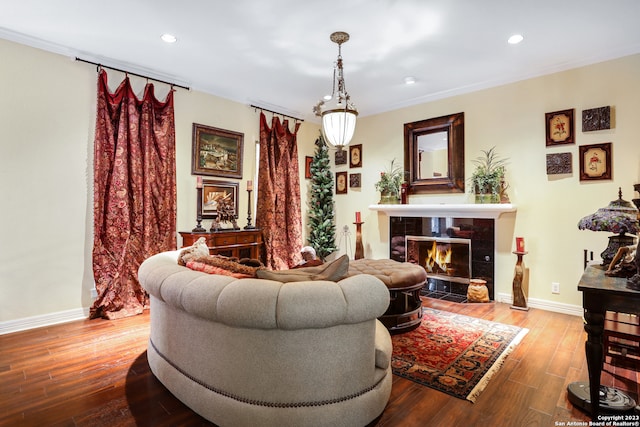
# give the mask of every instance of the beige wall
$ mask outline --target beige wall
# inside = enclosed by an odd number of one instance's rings
[[[366,257],[380,258],[388,256],[388,220],[386,216],[367,209],[368,205],[377,203],[378,195],[373,188],[379,171],[384,170],[392,158],[403,160],[403,123],[460,112],[465,112],[465,178],[469,177],[473,170],[472,160],[480,155],[480,151],[495,146],[498,153],[509,159],[507,174],[511,202],[517,205],[517,214],[503,216],[498,234],[499,251],[496,262],[496,294],[510,294],[516,257],[512,253],[516,235],[524,237],[529,254],[524,258],[530,273],[530,298],[554,303],[581,306],[581,294],[575,289],[582,271],[584,249],[594,250],[596,259],[607,244],[608,233],[577,230],[579,219],[616,199],[618,187],[622,187],[624,198],[629,201],[640,196],[633,192],[633,184],[640,182],[640,54],[629,57],[511,84],[360,119],[353,143],[363,143],[363,168],[369,172],[363,175],[361,192],[350,191],[348,197],[338,196],[337,225],[352,224],[355,210],[363,210],[363,236]],[[578,145],[613,142],[613,180],[581,182],[579,176]],[[576,128],[576,144],[547,148],[545,144],[545,112],[575,108]],[[607,105],[612,107],[613,129],[583,133],[581,129],[581,110]],[[573,174],[553,177],[546,174],[546,153],[572,152]],[[469,194],[455,195],[411,196],[410,203],[456,203],[473,202]],[[560,282],[560,295],[551,294],[551,282]]]
[[[466,176],[472,173],[470,160],[495,144],[499,153],[510,159],[508,174],[512,201],[519,207],[516,215],[506,218],[506,231],[498,236],[500,245],[497,261],[497,293],[510,294],[515,258],[512,254],[514,235],[525,236],[529,253],[525,259],[531,275],[531,298],[579,307],[582,298],[575,288],[581,272],[583,247],[599,253],[606,245],[606,234],[577,230],[577,221],[615,198],[620,185],[627,200],[633,199],[632,185],[640,181],[638,136],[640,131],[640,55],[630,57],[378,115],[360,118],[353,143],[363,143],[363,168],[350,170],[344,165],[336,169],[362,173],[362,189],[335,196],[338,237],[344,224],[351,228],[351,253],[354,246],[354,211],[363,211],[365,252],[367,257],[388,257],[388,219],[366,208],[380,197],[373,187],[379,173],[393,157],[403,159],[403,123],[463,111],[466,119]],[[92,154],[96,79],[95,67],[53,54],[0,39],[0,147],[0,188],[3,199],[0,221],[0,332],[4,323],[54,313],[77,313],[90,306],[93,283],[91,267],[92,226],[91,205]],[[249,106],[201,93],[178,89],[175,95],[177,148],[178,230],[189,230],[195,226],[195,179],[191,174],[191,130],[194,122],[245,133],[244,179],[240,186],[240,226],[246,223],[246,195],[244,182],[253,172],[254,142],[258,137],[258,114]],[[585,183],[578,181],[578,145],[613,141],[614,180]],[[578,121],[577,144],[549,149],[544,144],[544,113],[574,107]],[[583,134],[578,128],[581,109],[611,105],[614,112],[614,129]],[[545,154],[568,151],[573,154],[573,175],[557,179],[546,176]],[[318,125],[305,122],[299,132],[300,175],[304,174],[304,156],[313,154]],[[411,203],[467,202],[468,195],[412,197]],[[550,294],[551,281],[561,282],[561,295]],[[302,179],[303,211],[307,211],[306,189],[309,181]],[[112,87],[119,83],[122,75],[109,72]],[[134,87],[140,90],[145,81],[133,79]],[[164,96],[163,88],[158,84],[157,95]],[[348,247],[342,240],[340,251]]]
[[[94,287],[91,263],[92,237],[92,152],[95,115],[96,70],[94,66],[74,61],[66,57],[0,39],[0,55],[2,62],[0,69],[0,187],[3,200],[0,215],[0,333],[4,322],[58,313],[61,320],[80,315],[92,302],[91,291]],[[178,210],[177,227],[181,232],[195,227],[196,207],[195,177],[191,175],[191,154],[192,126],[194,122],[244,133],[244,150],[243,179],[240,184],[240,227],[246,226],[247,210],[246,180],[254,173],[255,141],[259,138],[258,113],[246,105],[197,92],[178,89],[175,95],[176,142]],[[304,122],[298,133],[301,178],[304,176],[304,155],[313,155],[318,124]],[[114,89],[122,80],[122,73],[109,72],[110,88]],[[140,95],[146,81],[132,76],[133,87]],[[166,85],[156,84],[156,95],[163,100],[168,89]],[[303,183],[303,207],[307,205],[305,187]],[[227,181],[239,180],[210,177]]]

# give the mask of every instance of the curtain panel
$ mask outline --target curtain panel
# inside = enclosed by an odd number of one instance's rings
[[[296,265],[301,259],[300,250],[302,246],[302,222],[297,144],[297,134],[300,124],[296,123],[294,133],[288,129],[288,121],[281,122],[279,118],[274,115],[270,128],[263,112],[260,113],[260,155],[258,175],[258,185],[256,224],[262,231],[265,250],[265,265],[269,268],[275,270],[287,269]]]
[[[137,280],[137,269],[144,259],[158,252],[176,249],[176,211],[175,134],[173,90],[169,91],[164,103],[156,99],[153,84],[147,84],[142,99],[135,97],[128,76],[113,93],[109,92],[106,72],[101,69],[98,77],[97,110],[94,146],[94,224],[93,271],[98,296],[90,310],[90,318],[102,317],[112,319],[139,314],[148,306],[148,296]]]

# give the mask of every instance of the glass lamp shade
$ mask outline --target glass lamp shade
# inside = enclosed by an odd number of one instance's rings
[[[338,108],[327,110],[322,113],[322,129],[326,142],[334,148],[342,149],[349,144],[353,136],[355,130],[357,111],[349,108]]]

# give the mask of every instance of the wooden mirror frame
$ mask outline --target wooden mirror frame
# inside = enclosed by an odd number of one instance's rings
[[[404,159],[405,169],[409,174],[409,194],[437,193],[456,193],[465,191],[464,164],[464,112],[404,124]],[[423,179],[418,179],[418,136],[442,131],[447,131],[448,139],[448,172],[446,177]]]

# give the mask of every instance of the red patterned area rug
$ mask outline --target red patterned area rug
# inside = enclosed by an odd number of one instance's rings
[[[491,378],[501,367],[506,357],[528,332],[526,329],[429,308],[424,308],[421,325],[413,331],[392,336],[393,345],[392,368],[394,374],[453,396],[473,402],[484,389]]]

